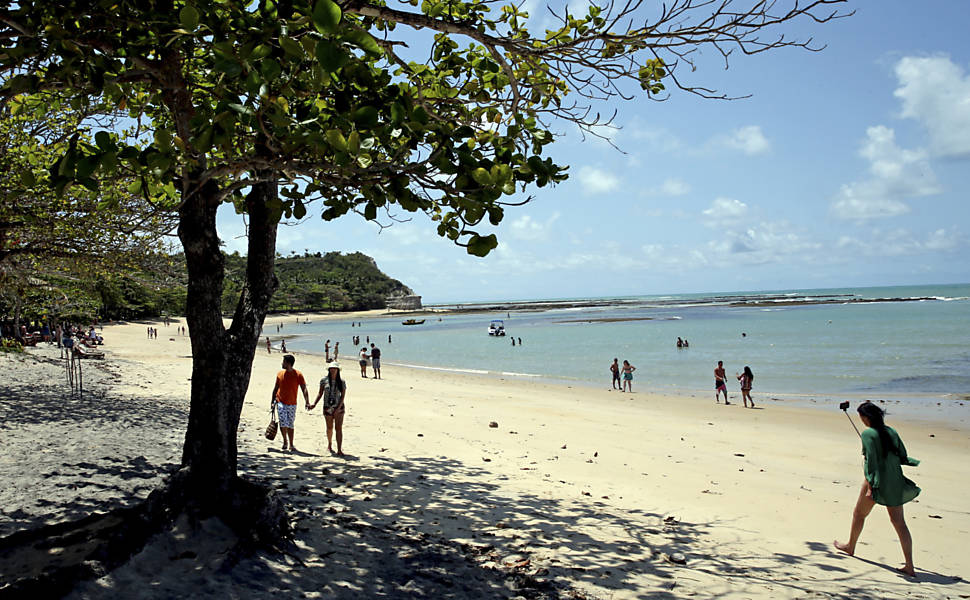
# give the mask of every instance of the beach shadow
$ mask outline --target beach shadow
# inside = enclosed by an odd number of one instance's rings
[[[875,561],[856,555],[851,556],[836,550],[829,544],[823,544],[819,542],[808,543],[812,549],[825,551],[832,556],[845,560],[857,560],[872,566],[882,569],[903,580],[914,583],[924,583],[942,585],[952,585],[966,582],[961,576],[953,575],[946,575],[918,568],[916,570],[917,577],[913,578],[907,577],[896,569],[896,567]]]
[[[321,455],[308,452],[298,449],[297,449],[288,453],[295,456],[306,457],[320,457]]]
[[[141,395],[118,395],[108,391],[123,367],[110,361],[84,362],[83,369],[85,390],[83,396],[72,394],[67,382],[64,361],[40,353],[25,357],[36,376],[31,381],[5,380],[0,387],[0,436],[4,441],[4,461],[0,461],[0,487],[14,489],[30,481],[29,493],[15,494],[0,510],[0,536],[38,527],[76,519],[130,505],[145,497],[171,472],[177,468],[188,415],[187,401]]]
[[[844,578],[846,587],[854,587],[847,570],[803,556],[779,554],[737,557],[721,547],[719,538],[733,526],[723,521],[690,522],[642,509],[621,510],[607,502],[583,496],[574,499],[550,498],[524,491],[510,492],[491,471],[443,456],[403,457],[371,455],[366,463],[348,463],[335,456],[311,465],[281,461],[279,454],[240,454],[240,469],[274,487],[288,501],[295,528],[296,559],[303,565],[297,578],[269,569],[259,557],[242,561],[232,572],[234,586],[250,578],[294,592],[319,593],[334,597],[504,597],[519,595],[529,598],[571,597],[583,583],[624,596],[632,594],[653,598],[681,597],[672,591],[678,578],[695,571],[728,585],[762,584],[792,595],[811,595],[817,590],[807,572],[830,581]],[[371,560],[356,559],[353,571],[318,557],[344,547],[362,549]],[[852,597],[867,600],[882,597],[860,586]],[[683,553],[688,564],[677,564],[670,558]]]
[[[285,463],[274,453],[239,456],[244,470],[276,488],[290,502],[299,559],[307,565],[298,579],[264,571],[257,559],[235,568],[233,578],[259,577],[266,584],[284,586],[293,593],[321,591],[319,577],[328,576],[326,591],[339,597],[509,597],[510,590],[529,598],[556,597],[577,578],[602,585],[604,577],[615,579],[615,589],[637,590],[628,576],[648,572],[661,581],[671,582],[679,566],[668,562],[663,557],[687,550],[710,525],[665,521],[663,515],[639,510],[626,514],[611,514],[609,504],[584,498],[565,503],[531,494],[509,495],[489,471],[445,457],[413,457],[408,460],[375,455],[363,466],[355,456],[333,457],[313,465]],[[377,557],[371,565],[357,561],[354,571],[341,574],[349,579],[342,583],[333,564],[315,564],[315,557],[346,544],[367,547],[366,555]],[[533,563],[540,554],[555,554],[563,543],[570,546],[569,566],[549,566],[544,574]],[[629,538],[615,544],[597,537],[597,527],[625,529]],[[654,525],[657,535],[641,531],[645,520]],[[319,576],[307,575],[316,565]]]

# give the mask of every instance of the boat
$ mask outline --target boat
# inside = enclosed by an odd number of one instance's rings
[[[414,319],[408,319],[404,321],[402,321],[402,325],[419,325],[424,323],[425,319],[418,320]]]
[[[492,320],[489,325],[488,330],[488,335],[493,336],[505,336],[506,334],[503,320]]]

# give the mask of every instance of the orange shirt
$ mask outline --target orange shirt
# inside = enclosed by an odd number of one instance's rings
[[[302,373],[294,369],[290,371],[282,370],[277,374],[277,386],[278,384],[277,398],[280,403],[287,405],[297,405],[297,393],[299,388],[306,385]]]

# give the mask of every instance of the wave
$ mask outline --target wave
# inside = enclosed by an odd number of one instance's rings
[[[544,377],[545,375],[540,374],[500,371],[496,371],[476,369],[448,367],[432,366],[405,363],[389,362],[384,361],[384,364],[394,366],[416,369],[467,374],[484,375],[498,375],[535,378]]]
[[[487,374],[491,371],[486,370],[440,367],[404,363],[388,362],[384,361],[384,365],[398,366],[407,368],[427,370],[450,372],[476,374]]]

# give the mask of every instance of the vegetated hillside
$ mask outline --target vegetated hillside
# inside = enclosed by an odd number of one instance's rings
[[[286,257],[277,256],[276,273],[280,285],[270,304],[270,312],[297,311],[340,311],[385,308],[387,296],[409,295],[413,293],[407,286],[381,272],[373,258],[359,252],[346,254],[331,252]],[[226,279],[222,305],[224,312],[232,312],[238,299],[245,272],[245,257],[236,253],[226,256]]]

